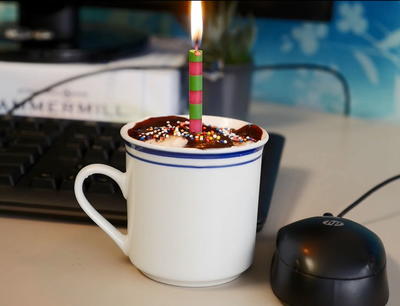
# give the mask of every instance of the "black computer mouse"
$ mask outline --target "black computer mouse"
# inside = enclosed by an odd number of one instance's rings
[[[362,225],[347,219],[330,216],[323,216],[304,219],[285,226],[279,230],[276,243],[276,250],[272,260],[270,276],[271,286],[275,295],[284,303],[291,306],[381,306],[386,305],[389,295],[386,268],[386,257],[383,244],[377,235]]]

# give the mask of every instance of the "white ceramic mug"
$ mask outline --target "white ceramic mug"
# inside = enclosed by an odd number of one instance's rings
[[[84,167],[77,175],[75,183],[75,192],[78,202],[82,208],[117,244],[139,270],[149,277],[160,282],[176,285],[197,287],[221,284],[234,279],[251,266],[255,242],[262,150],[268,139],[268,133],[264,130],[260,142],[235,147],[203,150],[191,148],[164,147],[146,143],[132,138],[127,133],[136,123],[129,123],[121,128],[121,135],[126,145],[126,172],[123,173],[107,165],[95,164]],[[84,195],[82,187],[84,180],[89,176],[97,173],[107,175],[117,182],[127,200],[128,226],[127,236],[121,233],[93,208]],[[248,123],[240,120],[211,116],[203,116],[204,123],[222,127],[239,128]]]

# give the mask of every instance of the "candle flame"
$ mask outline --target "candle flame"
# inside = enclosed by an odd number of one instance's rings
[[[199,47],[201,42],[203,29],[202,5],[202,1],[191,1],[191,36],[194,47],[197,50]]]

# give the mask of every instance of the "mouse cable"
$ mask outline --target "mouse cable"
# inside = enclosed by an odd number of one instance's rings
[[[398,179],[400,179],[400,174],[399,174],[385,180],[372,188],[351,204],[347,207],[341,212],[336,216],[338,217],[342,217],[359,204],[365,199],[373,193],[384,186]]]
[[[14,111],[22,107],[36,97],[53,89],[60,86],[73,81],[92,76],[104,73],[127,70],[174,70],[181,71],[185,67],[157,66],[117,66],[97,70],[80,74],[63,79],[34,92],[27,97],[16,103],[6,112],[6,116],[11,117]],[[349,86],[344,76],[338,71],[328,66],[316,64],[300,63],[291,64],[287,63],[285,64],[257,65],[253,67],[254,71],[271,70],[305,69],[322,71],[331,74],[339,80],[342,85],[344,93],[344,113],[346,116],[350,115],[351,107],[351,100]]]

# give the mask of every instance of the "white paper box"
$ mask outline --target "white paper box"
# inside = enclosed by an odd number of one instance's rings
[[[176,70],[127,70],[112,72],[86,77],[58,87],[37,97],[30,103],[15,111],[16,115],[59,118],[78,119],[123,122],[135,120],[151,115],[161,115],[176,114],[181,112],[180,90],[180,73],[178,69],[184,62],[185,58],[183,54],[173,53],[153,52],[149,54],[104,64],[45,64],[0,62],[0,114],[11,108],[12,104],[51,84],[69,77],[95,70],[120,66],[169,66],[176,67]]]

